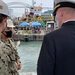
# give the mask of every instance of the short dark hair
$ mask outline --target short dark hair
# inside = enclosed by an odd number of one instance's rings
[[[0,13],[0,24],[3,20],[3,19],[7,18],[7,16],[3,14]]]

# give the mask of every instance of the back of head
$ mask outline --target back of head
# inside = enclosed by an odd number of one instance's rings
[[[75,0],[54,0],[55,5],[54,8],[54,13],[53,13],[55,17],[56,13],[56,12],[59,8],[64,7],[74,8],[75,10]]]

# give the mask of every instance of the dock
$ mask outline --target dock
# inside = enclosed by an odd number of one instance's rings
[[[38,41],[43,40],[44,35],[45,35],[44,31],[41,31],[41,33],[35,33],[37,34],[31,33],[31,34],[20,31],[19,32],[13,35],[13,39],[15,40],[19,40],[28,41],[28,40],[31,41],[35,40]]]
[[[23,73],[18,73],[21,75],[37,75],[37,73],[35,72],[27,72]]]

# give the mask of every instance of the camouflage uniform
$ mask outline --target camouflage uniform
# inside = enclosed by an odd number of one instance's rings
[[[3,39],[1,43],[0,41],[0,50],[1,48],[0,55],[0,75],[19,75],[18,71],[17,70],[17,63],[16,63],[20,58],[18,55],[17,49],[14,47],[12,43],[14,43],[10,40],[12,39],[9,39],[5,41]]]

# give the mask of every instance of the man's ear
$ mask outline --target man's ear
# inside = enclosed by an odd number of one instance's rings
[[[62,8],[60,10],[59,8],[60,14],[60,16],[63,17],[64,12]]]

